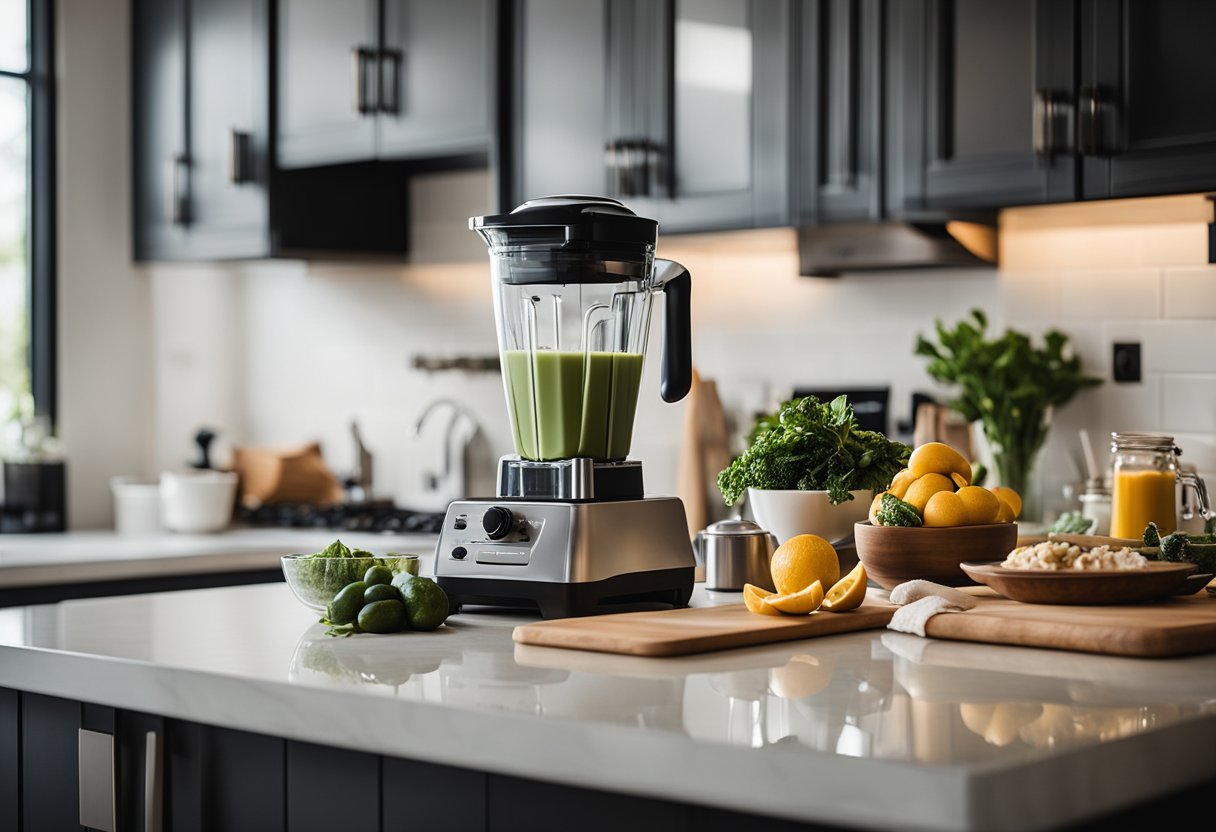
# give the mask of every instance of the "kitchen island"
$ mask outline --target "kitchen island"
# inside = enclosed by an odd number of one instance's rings
[[[515,645],[510,631],[530,615],[487,611],[457,615],[437,632],[332,639],[282,583],[96,599],[0,610],[0,721],[0,737],[23,736],[25,827],[76,813],[76,731],[82,727],[116,735],[120,828],[141,812],[146,736],[160,736],[166,829],[239,828],[197,811],[235,813],[251,828],[308,829],[341,820],[345,829],[705,829],[788,828],[763,816],[825,828],[986,830],[1058,828],[1162,798],[1216,778],[1216,655],[1166,660],[1138,660],[929,640],[883,630],[671,659],[648,659]],[[698,585],[693,604],[736,603],[739,595],[707,593]],[[0,783],[0,813],[16,787]],[[55,795],[50,806],[40,805],[39,789]],[[55,748],[70,759],[49,761]]]

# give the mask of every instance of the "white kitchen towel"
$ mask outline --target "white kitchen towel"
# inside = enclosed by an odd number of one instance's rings
[[[888,625],[889,629],[925,637],[925,625],[933,615],[950,612],[964,612],[977,606],[975,599],[971,596],[952,588],[924,580],[913,580],[899,585],[892,590],[889,597],[891,602],[900,606]]]

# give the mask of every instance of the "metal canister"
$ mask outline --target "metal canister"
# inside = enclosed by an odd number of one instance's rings
[[[716,522],[697,534],[695,549],[698,558],[705,566],[706,589],[717,591],[741,591],[747,582],[774,592],[775,590],[770,571],[770,559],[777,545],[774,537],[751,520],[732,519]]]

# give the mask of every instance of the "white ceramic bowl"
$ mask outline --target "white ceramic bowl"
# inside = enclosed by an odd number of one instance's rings
[[[234,507],[238,479],[236,473],[210,470],[162,472],[160,482],[161,523],[170,531],[186,533],[207,533],[221,531],[230,523]]]
[[[760,526],[774,535],[780,543],[800,534],[814,534],[833,542],[852,534],[855,523],[866,521],[873,496],[869,490],[852,491],[853,500],[836,505],[830,504],[827,491],[769,490],[748,488],[748,501],[752,512]]]

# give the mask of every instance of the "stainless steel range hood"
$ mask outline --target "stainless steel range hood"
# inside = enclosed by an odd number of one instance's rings
[[[997,260],[997,235],[996,218],[954,217],[947,218],[938,215],[931,217],[915,217],[877,222],[862,222],[800,227],[798,231],[800,274],[804,276],[836,277],[843,273],[918,268],[967,267],[995,267]]]

